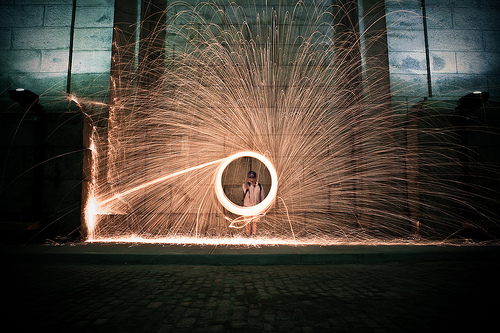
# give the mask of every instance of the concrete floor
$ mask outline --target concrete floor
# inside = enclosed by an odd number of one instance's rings
[[[496,323],[500,271],[500,259],[498,247],[282,247],[210,247],[109,244],[78,244],[73,246],[22,246],[0,247],[4,263],[2,271],[4,286],[1,315],[3,324],[15,331],[92,332],[402,332],[484,331]]]

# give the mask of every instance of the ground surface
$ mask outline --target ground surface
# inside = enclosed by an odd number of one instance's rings
[[[497,322],[499,287],[499,260],[473,261],[459,261],[318,265],[145,265],[66,263],[9,263],[3,267],[2,320],[5,327],[15,327],[14,332],[32,329],[36,331],[73,332],[391,332],[484,331]]]

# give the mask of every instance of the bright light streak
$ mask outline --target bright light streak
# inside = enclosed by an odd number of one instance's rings
[[[219,201],[226,209],[233,213],[244,216],[255,216],[264,213],[271,205],[274,201],[276,197],[278,185],[278,179],[276,171],[271,162],[267,158],[260,154],[249,151],[237,153],[227,158],[218,169],[215,186],[216,194]],[[244,157],[251,157],[260,160],[267,168],[271,176],[271,187],[269,193],[263,201],[257,205],[249,207],[243,207],[235,204],[230,200],[227,197],[224,192],[222,185],[222,176],[225,169],[232,161]]]
[[[89,239],[93,238],[95,228],[97,220],[97,214],[99,214],[99,206],[96,199],[94,197],[90,197],[88,200],[85,210],[85,219],[88,232]]]
[[[452,245],[456,246],[467,245],[466,243],[451,240],[445,241],[419,240],[413,240],[398,238],[389,239],[385,240],[381,239],[348,239],[336,237],[317,238],[289,239],[279,237],[258,237],[254,238],[242,237],[234,237],[226,238],[222,237],[218,238],[200,237],[179,237],[147,238],[136,236],[130,236],[126,237],[105,237],[86,240],[90,243],[130,243],[153,244],[182,245],[187,244],[205,246],[296,246],[309,246],[313,245],[317,246],[350,245],[369,245],[373,246],[390,245],[420,246],[433,245],[441,246],[446,245]]]
[[[167,180],[174,177],[199,169],[218,163],[222,160],[217,160],[203,164],[182,170],[167,175],[162,177],[157,178],[151,181],[147,182],[123,192],[117,194],[108,199],[102,201],[100,205],[103,205],[140,190],[149,187],[153,185]]]
[[[72,101],[73,102],[79,106],[80,106],[80,103],[76,96],[73,94],[68,94],[67,96],[68,100]]]

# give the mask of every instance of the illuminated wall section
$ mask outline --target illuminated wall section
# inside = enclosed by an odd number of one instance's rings
[[[0,130],[2,137],[0,144],[1,153],[0,162],[0,232],[8,239],[24,232],[28,233],[30,237],[38,234],[40,238],[70,235],[74,238],[79,236],[82,166],[82,114],[68,99],[67,93],[74,94],[83,99],[105,102],[108,94],[111,57],[111,44],[114,9],[114,0],[16,0],[0,2]],[[45,109],[45,123],[40,128],[34,119],[34,113],[28,112],[9,99],[8,91],[18,88],[27,89],[40,96],[40,103]],[[46,136],[41,145],[43,156],[41,180],[34,176],[34,155],[40,144],[36,138],[36,129],[43,128]]]
[[[472,214],[485,230],[498,230],[494,221],[478,216],[477,211],[487,212],[498,215],[495,192],[500,188],[498,177],[500,161],[497,154],[499,129],[498,103],[500,70],[499,26],[495,23],[500,19],[500,3],[495,1],[386,0],[386,14],[392,100],[396,112],[407,115],[408,130],[402,140],[409,148],[408,162],[421,170],[420,179],[409,180],[409,186],[415,188],[415,196],[423,197],[418,192],[418,182],[424,185],[429,174],[440,174],[440,182],[462,182],[465,176],[468,180],[467,191],[460,203],[445,203],[457,210],[478,209]],[[489,100],[481,108],[468,112],[465,124],[455,109],[459,104],[459,99],[476,91],[490,92]],[[449,162],[426,167],[419,166],[419,157],[426,156],[439,160],[438,154]],[[471,195],[484,198],[485,205],[473,204],[468,208],[463,208],[470,204],[466,197]],[[446,142],[449,150],[433,150],[439,142]],[[442,198],[424,196],[425,200],[439,202]],[[465,163],[461,150],[465,150],[471,155]],[[417,128],[422,132],[418,135],[412,134],[411,128]],[[410,205],[410,215],[420,208]],[[438,131],[445,128],[452,129],[446,133]],[[467,126],[467,130],[461,130],[462,126]],[[436,216],[442,213],[435,211]],[[463,188],[463,183],[457,187]]]
[[[82,128],[81,110],[67,100],[66,93],[74,94],[80,101],[86,101],[87,111],[96,115],[98,121],[93,124],[106,132],[108,128],[106,108],[92,106],[102,102],[106,104],[116,91],[109,90],[110,76],[119,72],[123,81],[114,81],[123,95],[123,86],[132,82],[131,88],[136,90],[134,78],[125,76],[139,70],[153,70],[145,59],[155,56],[145,54],[137,42],[145,39],[154,27],[154,20],[136,29],[141,19],[166,8],[170,1],[158,0],[147,2],[134,0],[8,0],[0,3],[0,124],[1,140],[0,231],[45,230],[50,236],[67,235],[78,229],[81,200],[82,159]],[[415,155],[421,147],[418,137],[405,130],[420,126],[414,110],[421,108],[442,114],[453,112],[460,97],[474,90],[487,90],[491,93],[489,107],[479,119],[490,128],[498,128],[498,112],[494,112],[500,74],[498,32],[499,2],[485,0],[373,0],[354,1],[358,6],[358,14],[365,19],[358,28],[366,38],[361,40],[363,75],[363,91],[372,96],[365,101],[368,106],[393,104],[397,115],[403,115],[404,122],[391,124],[401,129],[395,137],[399,145],[409,151],[403,162],[395,163],[403,179],[409,170],[404,163],[418,165]],[[43,193],[38,193],[43,202],[43,212],[37,211],[31,199],[26,199],[33,191],[34,124],[32,115],[8,99],[7,91],[20,87],[26,88],[40,95],[40,101],[47,112]],[[495,183],[499,161],[496,152],[499,148],[495,137],[475,136],[474,150],[489,158],[479,161],[495,172],[482,179],[482,186]],[[188,167],[191,141],[185,135],[174,147]],[[409,177],[408,181],[410,198],[414,202],[419,202],[418,179]],[[102,172],[119,170],[126,160],[121,157],[114,164],[106,162]],[[344,197],[354,201],[354,182],[344,186]],[[119,28],[128,41],[122,40],[115,34],[116,49],[112,50],[113,27]],[[296,20],[298,29],[307,29],[308,21],[298,14]],[[408,208],[411,219],[418,219],[419,205]],[[384,143],[391,137],[380,135],[374,142]],[[260,8],[266,1],[250,1]],[[228,156],[232,152],[221,149],[220,156]],[[159,36],[163,44],[172,36]],[[230,186],[236,191],[239,181],[235,180]],[[91,180],[87,171],[83,178],[87,183]],[[249,15],[249,22],[255,22],[255,15]],[[125,54],[117,53],[129,44]],[[298,171],[298,177],[304,180],[304,172]],[[351,22],[358,23],[357,17],[353,14]],[[246,7],[249,1],[236,1]],[[345,212],[336,218],[353,215]],[[382,209],[391,204],[380,202]],[[169,200],[176,201],[178,197],[170,195]],[[150,170],[148,180],[156,174]],[[489,191],[483,195],[491,199]],[[90,147],[87,139],[83,146]],[[165,60],[170,56],[166,49]],[[381,86],[386,87],[383,91],[377,89]],[[354,4],[346,0],[342,4]],[[368,147],[378,146],[372,142]],[[353,150],[351,154],[362,152]]]
[[[474,90],[488,91],[493,95],[498,96],[500,68],[500,50],[498,46],[498,33],[500,29],[496,23],[500,17],[500,3],[493,1],[468,1],[412,0],[400,1],[387,0],[386,6],[388,33],[388,43],[390,54],[390,66],[393,95],[410,98],[430,97],[455,100]]]

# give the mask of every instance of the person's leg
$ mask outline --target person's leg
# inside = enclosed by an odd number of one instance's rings
[[[260,217],[257,216],[253,218],[252,223],[253,235],[255,236],[257,233],[257,225],[260,220]]]
[[[244,220],[246,224],[245,223],[246,235],[249,236],[250,236],[251,228],[251,224],[252,222],[250,220],[246,219]]]

